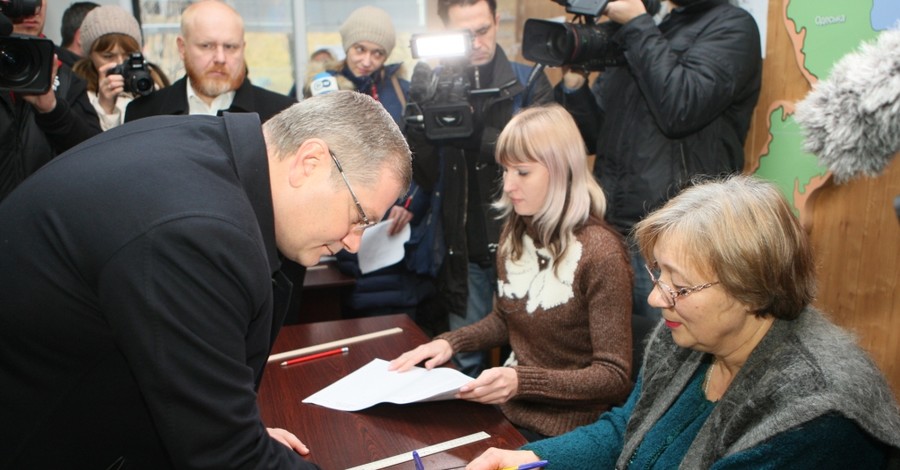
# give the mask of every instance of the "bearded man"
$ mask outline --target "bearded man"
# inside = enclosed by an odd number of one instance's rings
[[[156,115],[198,114],[219,115],[223,112],[257,112],[263,122],[295,102],[292,98],[252,85],[247,78],[247,68],[244,58],[245,45],[243,20],[233,8],[218,0],[206,0],[191,5],[184,10],[181,19],[181,34],[177,39],[177,46],[187,75],[168,87],[132,101],[126,109],[125,122]]]

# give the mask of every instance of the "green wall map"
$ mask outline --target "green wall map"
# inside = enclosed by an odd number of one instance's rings
[[[897,1],[889,0],[785,0],[787,4],[784,22],[795,48],[798,65],[811,85],[821,79],[827,78],[835,62],[848,53],[857,50],[861,42],[874,40],[879,33],[872,23],[872,12],[878,1]],[[769,124],[770,142],[760,159],[756,174],[777,183],[798,214],[807,195],[824,182],[827,169],[819,165],[815,156],[803,151],[803,136],[801,128],[792,118],[793,103],[770,103],[769,108]]]

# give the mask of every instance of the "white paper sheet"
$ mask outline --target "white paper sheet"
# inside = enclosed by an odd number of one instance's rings
[[[390,236],[389,232],[392,222],[389,218],[365,230],[361,239],[358,255],[358,262],[361,273],[365,274],[394,264],[402,260],[404,256],[404,244],[409,240],[411,232],[410,227],[407,223],[400,233]]]
[[[341,411],[358,411],[385,402],[404,404],[416,402],[452,399],[460,387],[474,379],[454,369],[442,367],[429,370],[418,367],[406,372],[387,371],[388,361],[376,358],[366,365],[303,400],[303,403],[310,403]]]

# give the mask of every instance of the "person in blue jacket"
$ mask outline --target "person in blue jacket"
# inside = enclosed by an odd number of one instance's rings
[[[402,130],[404,126],[403,113],[408,97],[409,81],[404,78],[402,63],[385,64],[394,49],[396,35],[389,13],[378,7],[364,6],[352,11],[340,28],[342,44],[347,56],[343,61],[325,65],[338,80],[342,89],[349,85],[352,89],[370,96],[382,104]],[[361,274],[356,254],[344,252],[337,255],[339,268],[358,280],[344,303],[344,316],[353,317],[407,312],[414,319],[417,305],[434,292],[433,279],[426,273],[416,272],[403,261],[370,273]],[[426,229],[425,224],[431,205],[431,192],[423,188],[415,179],[422,174],[414,170],[414,179],[408,193],[395,204],[384,217],[392,222],[390,232],[397,235],[409,223],[416,233]]]

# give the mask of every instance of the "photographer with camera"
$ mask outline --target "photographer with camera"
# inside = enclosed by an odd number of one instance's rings
[[[565,90],[565,107],[584,124],[588,118],[598,130],[594,173],[606,193],[609,204],[606,219],[621,233],[627,236],[635,224],[651,211],[659,207],[695,176],[728,174],[742,172],[744,159],[743,146],[761,84],[761,60],[759,32],[753,17],[743,9],[729,4],[728,0],[673,0],[669,14],[657,25],[642,0],[611,0],[602,12],[619,27],[609,38],[609,46],[624,55],[624,63],[606,68],[598,79],[596,102],[584,78],[574,73],[567,74],[570,89]],[[635,282],[633,298],[635,314],[659,318],[659,310],[648,306],[646,299],[653,285],[644,267],[645,262],[631,242]]]
[[[445,81],[464,84],[468,93],[457,93],[459,87],[452,86],[449,95],[461,97],[471,110],[471,132],[469,136],[435,140],[426,138],[429,131],[426,121],[425,136],[413,129],[408,129],[407,133],[419,161],[418,165],[429,172],[428,180],[437,182],[441,177],[443,186],[441,210],[445,246],[443,262],[437,284],[439,292],[429,309],[420,308],[420,315],[427,312],[432,318],[416,318],[426,329],[439,333],[449,328],[454,330],[478,321],[491,312],[497,280],[495,258],[501,224],[490,204],[500,194],[501,170],[494,157],[497,137],[516,111],[528,105],[552,102],[552,87],[542,72],[527,88],[532,67],[511,62],[496,41],[499,25],[496,0],[438,0],[438,14],[447,30],[468,30],[473,38],[471,52],[465,64],[458,68],[458,74]],[[484,368],[484,352],[457,354],[455,359],[463,372],[474,377]],[[411,87],[411,99],[418,82],[414,72]]]
[[[101,132],[96,115],[87,97],[85,83],[72,72],[70,68],[57,60],[53,43],[42,35],[46,16],[47,0],[3,0],[0,4],[0,21],[7,26],[12,22],[12,36],[8,28],[0,28],[0,136],[0,201],[29,176],[60,153]]]
[[[81,27],[81,38],[84,58],[75,63],[74,71],[87,82],[89,99],[99,117],[99,124],[104,131],[117,126],[123,123],[126,107],[136,96],[144,96],[169,85],[169,80],[159,68],[145,61],[141,53],[142,37],[140,26],[134,16],[119,6],[107,5],[93,9],[85,18]]]

